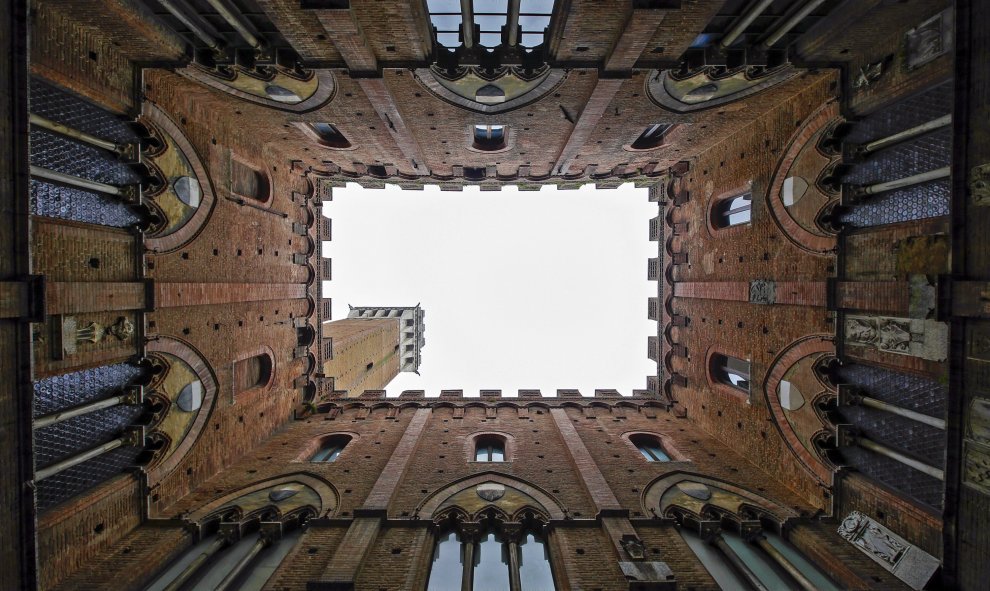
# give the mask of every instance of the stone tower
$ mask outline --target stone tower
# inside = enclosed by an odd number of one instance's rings
[[[347,319],[324,323],[321,336],[331,342],[332,357],[326,360],[323,367],[324,375],[334,379],[334,390],[355,397],[368,390],[382,390],[402,371],[418,371],[421,350],[425,343],[424,335],[423,310],[419,305],[412,307],[351,307]]]

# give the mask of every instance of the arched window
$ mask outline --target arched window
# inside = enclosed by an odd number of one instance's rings
[[[495,436],[484,436],[477,439],[475,445],[475,460],[481,462],[501,462],[505,461],[505,439]]]
[[[250,525],[245,534],[231,544],[222,546],[216,553],[214,559],[204,563],[197,561],[217,543],[217,537],[207,537],[174,560],[149,586],[145,587],[145,591],[162,591],[169,588],[189,570],[194,572],[181,589],[214,589],[226,582],[226,588],[253,591],[261,589],[302,536],[303,531],[300,527],[287,528],[287,532],[279,538],[266,537]]]
[[[635,445],[647,461],[654,462],[668,462],[672,460],[663,447],[658,437],[649,435],[637,434],[630,437],[630,441]]]
[[[750,223],[751,219],[752,193],[746,192],[717,201],[712,208],[711,218],[712,226],[716,228],[724,228],[746,224]]]
[[[462,580],[471,580],[471,591],[497,591],[516,590],[513,580],[519,580],[519,591],[555,591],[555,587],[546,541],[534,526],[523,530],[503,531],[498,522],[488,522],[484,530],[472,539],[453,530],[445,531],[438,537],[430,572],[427,591],[446,591],[461,589]]]
[[[672,126],[668,124],[653,124],[646,128],[640,136],[631,144],[630,148],[637,150],[646,150],[658,147],[664,143],[664,139],[666,135],[670,130]]]
[[[473,125],[473,147],[478,150],[487,151],[496,151],[506,148],[506,126],[502,125]]]
[[[711,356],[710,365],[710,373],[713,381],[729,386],[747,394],[748,395],[750,391],[750,363],[744,360],[716,353]]]
[[[310,457],[309,461],[314,462],[324,463],[335,462],[350,440],[350,438],[343,436],[332,436],[324,439],[315,453]]]
[[[260,202],[266,202],[270,200],[271,188],[267,175],[263,171],[254,168],[234,158],[231,162],[231,193],[238,196]]]
[[[271,356],[266,353],[263,353],[234,362],[233,372],[234,393],[237,394],[269,383],[272,377],[273,365]]]
[[[684,526],[680,532],[688,545],[722,589],[748,589],[753,587],[747,581],[747,575],[752,575],[767,589],[797,591],[810,587],[822,591],[838,591],[839,587],[790,543],[775,533],[766,531],[748,541],[734,532],[723,530],[710,541],[703,540],[698,534]],[[739,562],[750,572],[744,574],[739,568]],[[789,568],[782,567],[785,560]]]
[[[306,123],[311,135],[316,137],[319,144],[325,147],[337,149],[346,149],[351,147],[351,144],[335,125],[324,122]]]

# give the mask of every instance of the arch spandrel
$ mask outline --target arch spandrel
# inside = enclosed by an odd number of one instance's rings
[[[695,516],[702,516],[711,509],[735,515],[741,515],[754,509],[774,517],[781,524],[788,520],[799,516],[799,512],[781,503],[776,502],[762,495],[731,483],[689,472],[674,472],[657,479],[646,488],[643,494],[644,510],[648,513],[654,512],[662,517],[673,509],[687,512]]]
[[[537,487],[507,476],[493,472],[486,472],[451,484],[428,497],[417,509],[419,517],[425,519],[432,519],[455,508],[476,515],[491,507],[507,515],[514,515],[521,510],[531,508],[543,513],[551,520],[565,519],[566,509],[550,495]],[[492,501],[480,495],[477,487],[490,484],[499,485],[505,488],[503,494]],[[485,493],[494,498],[498,493]]]
[[[186,516],[189,521],[198,523],[212,516],[236,510],[242,516],[253,514],[268,508],[277,510],[282,516],[303,510],[311,510],[315,517],[331,517],[339,506],[339,496],[335,488],[329,483],[322,479],[307,473],[299,472],[251,484],[214,499]],[[294,489],[295,493],[283,498],[277,493],[284,488]]]

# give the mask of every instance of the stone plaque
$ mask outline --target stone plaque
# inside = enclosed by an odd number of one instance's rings
[[[917,68],[950,51],[952,47],[952,9],[950,8],[939,13],[922,23],[917,27],[909,30],[905,35],[906,60],[908,69]]]
[[[914,589],[923,589],[940,565],[939,560],[911,544],[895,533],[864,514],[854,510],[843,520],[838,529],[839,535],[851,543],[868,556]]]
[[[843,339],[846,345],[870,348],[885,352],[911,356],[934,361],[944,361],[947,355],[948,341],[948,326],[944,323],[931,320],[875,316],[847,315],[843,324]]]
[[[755,280],[750,282],[750,302],[753,303],[769,305],[774,304],[776,300],[776,285],[774,281],[768,280]]]

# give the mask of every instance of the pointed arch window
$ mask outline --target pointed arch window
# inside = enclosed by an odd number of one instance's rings
[[[233,368],[234,393],[237,394],[268,385],[272,379],[274,368],[272,357],[266,352],[243,359],[235,361]]]
[[[505,462],[505,439],[495,436],[484,436],[477,438],[475,446],[475,461],[482,462]]]
[[[747,361],[717,353],[711,355],[710,366],[710,374],[713,381],[733,388],[748,395],[750,391],[750,363]]]
[[[464,581],[470,581],[470,591],[554,591],[556,587],[551,567],[548,545],[536,524],[524,527],[520,523],[504,524],[493,520],[467,525],[480,527],[461,532],[452,528],[444,530],[438,537],[430,570],[427,591],[446,591],[461,589]]]
[[[632,435],[630,440],[637,448],[646,460],[650,462],[670,462],[671,458],[664,448],[658,437],[647,435]]]
[[[728,197],[718,201],[713,205],[711,215],[711,222],[713,227],[720,229],[747,224],[751,223],[752,207],[752,194],[748,190],[747,192]]]

